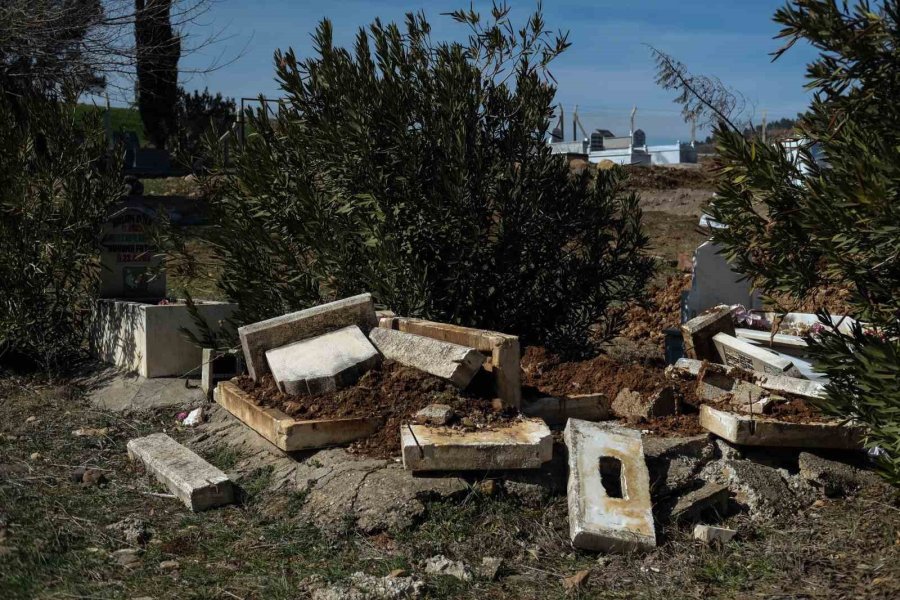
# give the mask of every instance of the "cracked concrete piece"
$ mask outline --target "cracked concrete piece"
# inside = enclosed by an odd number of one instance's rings
[[[461,388],[466,388],[487,358],[473,348],[420,335],[380,327],[372,330],[369,335],[371,341],[386,358],[448,380]]]
[[[793,362],[774,353],[754,345],[746,341],[725,333],[718,333],[712,338],[720,358],[720,362],[726,365],[773,375],[784,376],[801,377],[800,371],[794,366]]]
[[[311,395],[335,391],[356,383],[363,374],[380,363],[381,357],[376,349],[358,326],[353,325],[324,334],[266,351],[265,357],[276,383],[282,392],[293,395]]]
[[[612,403],[612,413],[618,417],[633,420],[647,419],[671,415],[677,413],[678,403],[672,387],[665,387],[648,397],[627,388],[622,389]]]
[[[838,497],[855,490],[878,481],[877,475],[846,463],[827,459],[808,452],[801,452],[798,459],[799,475],[802,479],[820,489],[827,497]]]
[[[455,416],[453,408],[444,404],[431,404],[420,410],[414,416],[415,422],[420,424],[441,425],[445,425],[451,421]]]
[[[265,355],[266,351],[356,324],[365,334],[378,325],[371,294],[366,293],[240,327],[238,331],[248,371],[251,377],[255,380],[270,371]]]
[[[345,581],[329,586],[313,590],[312,595],[312,600],[413,600],[421,597],[425,583],[413,577],[394,577],[390,576],[378,577],[366,574],[362,572],[356,572]]]
[[[748,415],[733,413],[716,409],[708,405],[703,405],[700,412],[700,424],[703,428],[733,444],[756,446],[851,449],[861,449],[865,429],[859,426],[843,425],[837,422],[798,423],[780,421],[768,418],[752,418]]]
[[[707,434],[690,437],[662,437],[649,435],[643,437],[644,451],[652,488],[654,495],[665,497],[674,494],[695,483],[704,466],[712,460],[715,454],[714,446]]]
[[[205,400],[199,385],[199,380],[187,382],[182,378],[146,378],[136,374],[123,372],[113,368],[106,367],[97,369],[75,380],[80,385],[87,389],[91,403],[98,408],[119,412],[131,410],[146,410],[163,407],[180,407],[187,408],[198,405]]]
[[[551,432],[541,419],[522,419],[510,424],[472,432],[464,432],[445,427],[434,427],[419,425],[401,425],[400,429],[403,464],[406,469],[413,471],[442,471],[516,469],[534,469],[551,460],[553,443]]]
[[[692,319],[681,325],[682,336],[684,341],[685,354],[691,358],[719,362],[718,353],[712,339],[718,333],[736,334],[732,319],[732,309],[726,305],[711,309],[707,312]]]
[[[755,519],[768,519],[780,514],[789,514],[799,509],[799,504],[784,478],[779,471],[767,466],[747,460],[731,460],[725,462],[723,471],[729,487],[735,494],[735,500],[749,509],[750,516]]]
[[[717,543],[723,545],[733,539],[738,531],[734,530],[706,525],[699,524],[694,527],[693,534],[694,538],[708,544]]]
[[[824,385],[818,382],[789,376],[769,374],[716,364],[706,364],[704,379],[708,378],[711,373],[719,373],[729,377],[748,378],[761,387],[774,393],[792,396],[798,396],[809,399],[817,399],[825,396]],[[673,376],[686,377],[697,377],[704,369],[703,361],[686,358],[682,358],[666,370]],[[731,391],[729,387],[726,391]]]
[[[729,490],[725,485],[709,482],[699,489],[692,491],[679,498],[670,515],[672,521],[698,521],[706,511],[714,510],[720,516],[726,513],[729,496]]]
[[[526,416],[543,419],[548,425],[555,425],[564,424],[570,417],[590,421],[599,421],[609,417],[610,404],[605,394],[590,394],[572,395],[560,397],[545,397],[522,400],[521,411]]]
[[[158,433],[130,440],[127,445],[128,456],[143,463],[146,470],[160,481],[188,507],[194,512],[234,502],[234,489],[231,481],[225,474],[165,434]]]
[[[624,428],[570,419],[564,432],[569,464],[568,501],[570,536],[574,547],[589,550],[617,551],[644,550],[656,547],[656,542],[648,473],[639,432]]]
[[[460,561],[453,561],[442,555],[436,555],[426,560],[424,567],[425,573],[435,575],[451,576],[463,581],[468,581],[472,578],[472,574],[466,565]]]

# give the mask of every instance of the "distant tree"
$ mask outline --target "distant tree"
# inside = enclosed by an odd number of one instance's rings
[[[204,157],[204,137],[209,134],[220,135],[229,130],[236,120],[236,101],[232,98],[223,97],[221,93],[211,94],[207,88],[201,93],[197,91],[190,93],[179,87],[176,106],[176,129],[170,144],[182,162],[192,167]]]
[[[839,331],[824,312],[820,312],[822,334],[810,338],[810,352],[817,361],[817,368],[828,376],[827,395],[819,404],[827,413],[868,425],[867,445],[872,448],[889,480],[900,485],[900,105],[895,101],[900,94],[900,2],[838,2],[832,0],[793,0],[775,13],[775,21],[783,26],[779,36],[788,41],[775,58],[802,40],[819,51],[819,57],[807,67],[808,88],[816,91],[812,105],[797,123],[798,135],[807,142],[799,148],[800,160],[793,160],[780,144],[763,144],[756,135],[750,138],[720,119],[715,134],[722,167],[717,197],[710,209],[713,218],[728,226],[714,231],[713,236],[739,271],[751,277],[758,289],[803,299],[824,287],[849,289],[854,317],[866,326],[856,325],[849,334]],[[824,165],[813,159],[813,147],[828,160]]]
[[[168,140],[176,132],[176,105],[178,98],[178,64],[181,54],[181,38],[174,32],[170,20],[170,11],[172,0],[135,0],[135,26],[137,86],[136,91],[138,109],[148,137],[157,148],[165,148]]]

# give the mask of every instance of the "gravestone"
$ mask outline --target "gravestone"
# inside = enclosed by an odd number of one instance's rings
[[[691,318],[710,308],[720,305],[732,305],[739,304],[749,309],[761,309],[761,301],[759,293],[752,289],[751,283],[735,271],[720,252],[722,248],[710,240],[700,245],[694,253],[692,287],[687,301],[688,317]]]
[[[125,207],[112,214],[104,228],[102,240],[101,265],[101,298],[123,298],[154,302],[166,297],[166,283],[165,272],[161,270],[161,259],[154,256],[156,249],[150,244],[146,234],[146,228],[152,223],[154,215],[148,210],[136,207]]]

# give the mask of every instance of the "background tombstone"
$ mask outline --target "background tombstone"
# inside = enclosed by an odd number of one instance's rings
[[[146,227],[153,222],[154,214],[148,210],[137,207],[125,207],[112,214],[103,231],[101,261],[101,287],[100,294],[102,298],[123,298],[154,302],[166,297],[166,282],[165,273],[161,268],[161,259],[154,256],[155,248],[149,244],[146,234]]]

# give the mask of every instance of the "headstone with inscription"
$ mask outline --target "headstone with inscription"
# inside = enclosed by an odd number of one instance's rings
[[[154,256],[156,251],[147,238],[146,229],[153,221],[154,215],[151,211],[136,207],[124,207],[111,216],[104,229],[102,241],[103,250],[101,254],[101,298],[123,298],[147,301],[157,301],[166,297],[166,283],[165,272],[161,268],[161,259]]]

